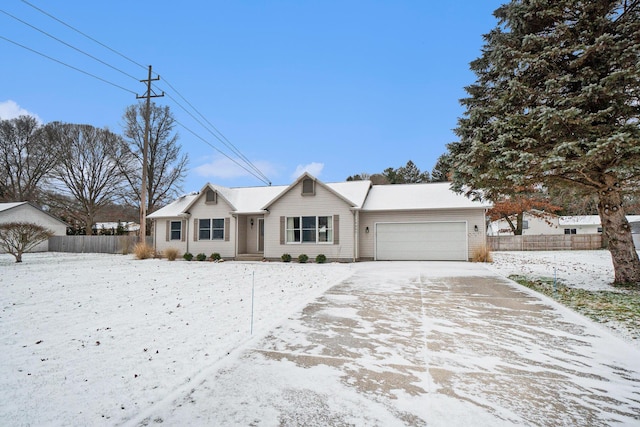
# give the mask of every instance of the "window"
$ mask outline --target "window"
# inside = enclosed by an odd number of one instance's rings
[[[199,228],[198,239],[201,240],[207,240],[211,239],[211,223],[209,219],[200,219],[199,222]]]
[[[181,240],[182,225],[182,221],[171,221],[170,226],[170,240]]]
[[[603,232],[603,228],[602,227],[598,227],[597,229],[597,233],[601,233]]]
[[[527,220],[523,220],[522,228],[524,229],[528,229],[529,227],[529,221]]]
[[[198,240],[224,240],[225,219],[221,218],[222,219],[199,219],[199,225]]]
[[[577,234],[577,229],[574,228],[572,229],[565,228],[564,230],[564,234]]]
[[[212,204],[218,203],[217,202],[217,196],[216,192],[210,189],[209,188],[206,192],[206,198],[205,203]]]
[[[302,182],[302,195],[315,195],[315,181],[309,178],[305,178]]]
[[[333,243],[333,216],[302,216],[300,217],[286,217],[286,243]]]
[[[224,240],[225,219],[224,221],[223,217],[222,219],[213,219],[211,220],[212,224],[212,239],[215,240]]]

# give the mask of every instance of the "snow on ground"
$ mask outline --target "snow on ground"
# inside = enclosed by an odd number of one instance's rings
[[[25,255],[23,264],[15,264],[10,255],[0,255],[0,385],[3,395],[0,401],[0,421],[2,425],[135,425],[144,418],[159,424],[156,410],[179,413],[196,408],[188,400],[207,391],[197,387],[219,380],[238,381],[233,372],[247,372],[243,378],[255,394],[263,387],[278,396],[278,370],[263,383],[253,377],[253,365],[243,363],[255,356],[241,352],[273,331],[275,336],[296,327],[298,319],[306,319],[302,310],[337,283],[355,287],[342,280],[367,269],[367,263],[355,264],[216,263],[155,260],[136,260],[131,256],[91,254],[42,253]],[[488,268],[503,275],[527,273],[552,277],[555,260],[558,277],[569,283],[587,283],[595,289],[605,287],[612,275],[607,251],[555,253],[496,253],[496,262]],[[369,325],[353,319],[363,315],[347,308],[356,299],[350,292],[333,292],[320,301],[332,302],[321,315],[337,323],[336,330],[320,331],[329,336],[351,330],[343,325]],[[414,276],[422,278],[418,263],[375,263],[375,270],[359,286],[371,286],[385,293],[389,279],[416,267]],[[362,414],[382,421],[389,414],[367,414],[367,394],[357,394],[341,385],[331,397],[338,405],[353,404]],[[458,277],[475,276],[481,266],[468,263],[431,263],[426,267],[435,278],[454,268]],[[393,335],[384,322],[380,341],[390,341],[364,358],[385,356],[382,348],[395,355],[397,338],[416,346],[426,340]],[[323,365],[312,370],[295,368],[300,380],[326,385],[339,374]],[[227,409],[232,422],[246,407],[246,395],[233,395],[243,389],[224,388],[219,391],[232,403]],[[420,317],[394,306],[379,314],[396,323],[415,322],[414,334],[420,332]],[[450,413],[468,413],[470,407],[482,416],[481,406],[469,406],[469,399],[449,399]],[[450,294],[448,286],[432,282],[435,291],[428,294],[435,304]],[[310,343],[295,340],[318,337],[312,335],[293,335],[291,341],[295,351],[303,351]],[[597,343],[597,352],[620,347],[618,342],[606,336]],[[406,298],[405,278],[394,288],[392,300]],[[366,344],[371,339],[369,329],[352,330]],[[399,399],[400,404],[419,405],[419,395]],[[457,300],[448,308],[473,317]],[[468,331],[462,328],[445,331],[444,337],[454,334],[468,337]],[[366,287],[359,298],[366,302],[373,297]],[[514,339],[514,328],[507,325],[505,338]],[[267,397],[255,409],[269,410]],[[296,405],[295,395],[279,405]],[[436,415],[435,421],[446,422],[448,414]],[[564,325],[568,314],[560,314],[558,325]],[[424,293],[423,286],[414,286],[413,292]],[[349,351],[372,351],[365,345],[359,350],[355,347]],[[376,363],[366,368],[373,372],[378,368]],[[465,340],[455,340],[456,345],[467,345]],[[252,305],[254,314],[253,331],[251,335]],[[377,310],[375,300],[371,301],[372,311]],[[563,361],[564,353],[553,357]],[[478,318],[482,325],[492,324]],[[430,300],[423,294],[422,303]],[[437,315],[431,322],[439,322]]]
[[[494,262],[487,265],[490,269],[506,277],[510,275],[520,275],[532,278],[546,278],[551,279],[555,278],[566,286],[591,290],[613,290],[609,283],[613,282],[614,274],[610,252],[606,250],[598,250],[594,251],[538,251],[504,252],[492,252]]]
[[[3,396],[0,402],[0,420],[2,425],[40,425],[48,423],[70,425],[95,425],[102,418],[105,425],[120,424],[154,402],[160,400],[178,385],[186,382],[200,371],[222,359],[251,337],[252,288],[254,296],[254,335],[262,334],[348,275],[351,268],[349,264],[222,263],[155,260],[136,260],[131,256],[95,254],[40,253],[25,255],[23,264],[15,264],[12,256],[0,254],[0,386]]]

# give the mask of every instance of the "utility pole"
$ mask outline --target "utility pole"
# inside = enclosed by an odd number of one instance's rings
[[[145,94],[141,96],[136,95],[136,99],[146,98],[145,119],[145,125],[143,149],[142,176],[140,199],[140,234],[139,239],[140,243],[146,243],[146,222],[147,176],[147,155],[149,142],[150,122],[150,99],[152,98],[164,96],[164,92],[159,95],[152,91],[151,82],[160,80],[160,77],[152,79],[152,66],[149,64],[148,71],[148,79],[139,81],[147,84],[147,90]]]

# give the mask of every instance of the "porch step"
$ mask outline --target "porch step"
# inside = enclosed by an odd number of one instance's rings
[[[263,254],[238,254],[235,258],[236,261],[261,261],[265,258]]]

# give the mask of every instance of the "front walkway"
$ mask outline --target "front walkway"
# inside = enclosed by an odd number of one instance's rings
[[[190,389],[141,415],[142,424],[276,426],[415,426],[502,425],[585,426],[640,425],[640,351],[607,331],[547,299],[487,271],[482,265],[461,263],[357,263],[354,276],[329,291],[265,337],[256,339],[210,371],[205,377],[194,380]]]

